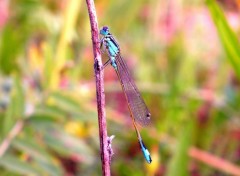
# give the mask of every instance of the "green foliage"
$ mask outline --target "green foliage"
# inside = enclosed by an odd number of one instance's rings
[[[222,10],[221,9],[214,0],[207,0],[207,4],[216,27],[224,49],[227,54],[227,58],[231,64],[238,78],[240,78],[240,44],[236,35],[231,28],[228,23],[226,19]]]
[[[36,168],[32,166],[27,163],[22,161],[18,158],[13,156],[5,156],[1,158],[0,163],[1,165],[10,170],[13,172],[14,172],[24,175],[41,175],[41,171]]]
[[[4,117],[1,118],[3,118],[1,131],[3,136],[6,136],[10,129],[11,129],[18,119],[24,118],[25,102],[24,94],[22,84],[21,86],[20,78],[18,77],[14,77],[14,81],[13,88],[11,92],[11,95],[9,95],[10,101],[7,109],[5,113],[4,112]]]
[[[167,174],[169,176],[173,176],[177,175],[181,176],[188,175],[188,165],[189,161],[188,152],[193,142],[194,123],[190,121],[186,127],[185,126],[179,136],[179,142],[175,147],[175,154],[170,163],[169,166]]]
[[[194,161],[189,154],[189,149],[195,147],[236,166],[240,161],[236,154],[239,150],[239,123],[240,93],[239,89],[240,63],[239,28],[233,31],[226,12],[228,6],[222,3],[222,9],[217,2],[212,0],[203,1],[154,1],[136,0],[108,1],[95,1],[99,22],[99,26],[108,25],[121,46],[121,52],[152,114],[152,124],[145,128],[141,129],[141,135],[152,156],[153,161],[150,165],[145,162],[134,131],[125,100],[113,69],[108,67],[104,70],[105,74],[105,85],[108,135],[115,135],[112,145],[114,153],[111,165],[112,175],[131,175],[135,176],[150,175],[167,175],[171,176],[200,175],[217,175],[232,174],[231,170],[226,174],[220,167],[214,168],[207,162],[200,163],[195,157]],[[99,140],[96,105],[93,60],[89,22],[85,1],[74,0],[63,2],[51,0],[44,1],[36,0],[14,0],[9,5],[9,15],[5,22],[0,28],[0,170],[1,176],[37,175],[55,176],[62,175],[101,175],[101,160],[99,154]],[[218,44],[218,36],[227,55],[221,52],[221,48]],[[3,143],[8,145],[1,157]],[[20,122],[24,122],[22,128],[15,128]],[[12,139],[8,141],[15,129],[15,134]],[[230,65],[226,66],[225,61],[229,61]],[[209,18],[208,9],[213,21]],[[102,58],[106,60],[106,54]]]

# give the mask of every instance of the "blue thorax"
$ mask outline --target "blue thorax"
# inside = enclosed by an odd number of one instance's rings
[[[119,53],[120,52],[119,47],[117,43],[113,37],[109,32],[109,28],[105,26],[106,27],[104,27],[100,30],[100,34],[104,36],[103,37],[102,41],[106,48],[108,52],[109,56],[111,60],[111,65],[115,68],[113,69],[117,70],[116,58]]]

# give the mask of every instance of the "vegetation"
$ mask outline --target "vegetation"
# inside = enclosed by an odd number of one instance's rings
[[[213,176],[224,175],[240,175],[240,112],[240,47],[239,43],[240,23],[238,11],[240,7],[239,1],[217,1],[213,0],[201,1],[169,1],[125,0],[117,1],[95,0],[100,27],[107,25],[118,40],[122,53],[143,96],[152,114],[152,125],[141,129],[141,133],[154,161],[149,165],[144,161],[129,115],[128,108],[115,72],[110,66],[105,69],[105,85],[108,135],[115,135],[112,145],[114,152],[111,164],[111,173],[116,176],[125,175],[143,176],[144,175],[188,176],[209,175]],[[32,175],[67,176],[80,175],[101,175],[101,161],[99,153],[99,143],[95,85],[90,25],[85,1],[73,0],[69,1],[39,0],[1,0],[0,5],[0,150],[0,176]],[[108,56],[102,55],[106,62]]]

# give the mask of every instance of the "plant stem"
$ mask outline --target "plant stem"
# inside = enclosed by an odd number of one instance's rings
[[[98,112],[99,130],[100,146],[100,150],[102,165],[102,175],[106,176],[110,176],[110,155],[108,151],[108,141],[106,120],[105,105],[104,83],[103,75],[102,64],[101,54],[99,46],[99,33],[97,19],[95,7],[94,2],[93,0],[86,0],[90,20],[92,39],[93,49],[94,59],[95,65],[94,63],[95,68],[96,88],[97,104]]]
[[[198,149],[194,147],[191,147],[189,152],[189,156],[193,158],[210,166],[221,171],[231,175],[238,176],[240,175],[240,167],[224,159],[214,155],[208,152]]]
[[[23,120],[19,120],[12,129],[4,140],[0,146],[0,158],[4,155],[8,148],[12,140],[19,134],[23,127],[23,123],[24,124]]]

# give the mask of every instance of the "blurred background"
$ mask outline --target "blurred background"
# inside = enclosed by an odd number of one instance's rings
[[[99,26],[107,25],[120,44],[122,54],[141,93],[152,114],[151,125],[140,129],[145,143],[151,153],[153,162],[149,165],[144,159],[130,118],[125,99],[113,68],[109,66],[104,70],[108,135],[115,135],[112,145],[114,152],[111,165],[111,172],[113,176],[213,176],[240,175],[240,41],[240,0],[212,0],[167,0],[120,0],[95,0]],[[63,175],[68,176],[82,175],[87,176],[101,175],[101,162],[99,154],[99,143],[94,68],[89,18],[85,1],[73,0],[0,0],[0,7],[0,176],[34,175],[57,176]],[[102,60],[107,61],[106,54]]]

